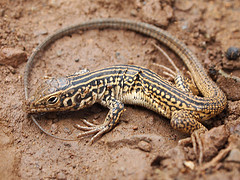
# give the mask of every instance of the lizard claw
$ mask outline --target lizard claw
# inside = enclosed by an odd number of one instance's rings
[[[83,123],[88,126],[82,126],[78,124],[77,123],[74,127],[81,130],[86,131],[82,133],[79,133],[77,136],[78,138],[88,136],[93,134],[93,136],[90,140],[89,144],[93,144],[93,142],[103,134],[109,130],[111,128],[107,125],[109,124],[104,123],[101,125],[96,125],[86,120],[83,120]]]
[[[196,156],[197,158],[198,156],[198,161],[199,165],[201,165],[203,161],[203,146],[202,142],[200,138],[200,133],[202,133],[198,131],[194,131],[191,135],[192,145],[193,143],[193,149]],[[197,150],[197,145],[198,147],[199,153]]]
[[[85,119],[82,120],[82,122],[87,126],[82,126],[78,124],[75,124],[74,127],[81,130],[87,131],[88,130],[92,130],[96,128],[98,126],[90,122]]]
[[[195,130],[191,135],[191,137],[184,139],[179,141],[178,144],[182,146],[186,146],[188,144],[192,144],[193,146],[193,150],[196,157],[198,157],[198,161],[199,165],[201,165],[203,161],[203,144],[200,137],[200,134],[206,132],[201,129],[197,130]]]

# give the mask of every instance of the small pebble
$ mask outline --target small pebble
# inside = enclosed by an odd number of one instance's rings
[[[18,65],[22,64],[22,63],[27,61],[27,56],[26,52],[20,49],[14,48],[4,48],[0,50],[0,64],[9,65],[13,67],[18,67]]]
[[[206,41],[202,41],[200,44],[200,48],[201,47],[205,49],[207,45]]]
[[[85,68],[80,70],[79,71],[74,73],[74,75],[78,75],[83,74],[89,72],[89,70]]]
[[[138,144],[138,148],[143,151],[148,152],[150,152],[152,148],[151,144],[145,141],[140,141]]]
[[[154,117],[152,116],[151,115],[148,119],[148,124],[152,126],[154,125]]]
[[[233,162],[240,163],[240,150],[238,149],[232,149],[225,161]]]
[[[62,172],[60,172],[58,173],[56,178],[60,180],[64,180],[67,179],[65,174]]]
[[[193,1],[189,0],[181,1],[183,0],[175,0],[175,4],[176,8],[182,11],[187,11],[191,9],[193,7],[194,3]]]
[[[58,128],[56,124],[52,124],[51,129],[52,134],[57,134],[58,130]]]
[[[48,33],[49,32],[45,29],[41,29],[39,30],[34,32],[34,35],[35,37],[43,35],[47,35]]]
[[[57,54],[58,57],[61,57],[62,53],[63,54],[61,50],[58,50],[56,54]]]
[[[227,59],[230,60],[236,60],[240,55],[240,49],[236,47],[229,47],[226,52],[225,54]]]
[[[195,32],[193,35],[193,36],[196,40],[199,36],[199,32]]]
[[[185,161],[183,162],[184,166],[185,166],[190,169],[193,170],[195,167],[194,163],[191,161]]]
[[[135,126],[131,129],[135,130],[138,130],[138,126]]]
[[[78,62],[79,62],[79,59],[76,59],[73,61]]]
[[[184,22],[182,26],[181,25],[182,30],[184,30],[188,29],[188,22]]]
[[[6,146],[12,142],[12,139],[4,133],[0,133],[0,145],[1,147],[5,147]]]
[[[71,147],[71,144],[68,143],[64,143],[64,146],[69,147]]]
[[[133,9],[132,9],[130,13],[132,15],[130,16],[136,17],[137,15],[137,10]]]
[[[133,60],[131,59],[129,59],[128,62],[129,66],[130,65],[134,64]]]

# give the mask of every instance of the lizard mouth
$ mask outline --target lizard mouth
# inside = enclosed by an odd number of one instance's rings
[[[51,108],[43,107],[39,107],[35,108],[30,106],[24,106],[24,111],[30,114],[33,114],[45,112],[54,112],[58,110],[57,108]]]
[[[61,108],[55,107],[47,107],[42,105],[38,106],[35,105],[34,102],[27,100],[26,100],[23,105],[23,109],[26,113],[31,114],[33,114],[45,112],[53,112],[61,110],[59,109]]]

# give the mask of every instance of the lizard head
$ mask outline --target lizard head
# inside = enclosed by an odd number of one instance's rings
[[[27,100],[26,99],[25,106],[25,111],[29,113],[46,112],[57,111],[61,109],[61,98],[63,91],[64,93],[64,88],[68,86],[69,84],[69,80],[66,78],[61,78],[55,79],[57,78],[50,78],[52,79],[48,79],[41,84],[37,89],[34,95]]]
[[[63,77],[65,78],[52,78],[45,81],[38,87],[34,95],[25,102],[24,108],[27,113],[53,112],[56,111],[64,111],[68,110],[72,111],[84,108],[92,104],[92,96],[90,90],[89,92],[89,87],[87,87],[83,85],[76,86],[72,86],[71,81],[71,79],[67,77]]]

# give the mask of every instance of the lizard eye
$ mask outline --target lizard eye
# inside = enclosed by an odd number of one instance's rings
[[[58,98],[54,96],[53,96],[49,98],[48,101],[49,104],[55,104],[57,102]]]

